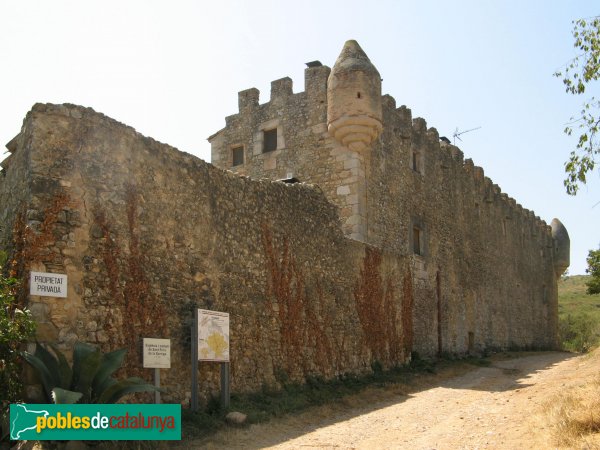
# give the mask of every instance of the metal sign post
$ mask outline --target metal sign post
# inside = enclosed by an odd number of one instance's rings
[[[192,367],[191,404],[191,408],[192,412],[198,412],[198,309],[194,309],[194,318],[192,327],[191,332],[191,361]]]
[[[221,365],[221,408],[225,409],[229,408],[230,402],[229,364],[229,362],[222,362]]]
[[[160,388],[160,368],[171,368],[170,355],[170,348],[171,346],[170,339],[148,338],[143,338],[142,348],[143,356],[143,368],[154,368],[154,384],[156,388]],[[155,403],[158,404],[161,402],[160,393],[157,389],[155,393]]]
[[[154,372],[154,382],[156,389],[160,388],[160,369],[155,367]],[[160,391],[157,391],[159,390],[155,391],[155,404],[161,404]]]

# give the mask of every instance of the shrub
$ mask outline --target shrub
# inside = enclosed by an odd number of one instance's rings
[[[590,315],[583,313],[575,315],[568,315],[559,319],[559,336],[562,347],[565,350],[583,353],[588,352],[599,343],[599,337],[597,333],[598,329],[598,325]]]
[[[17,280],[13,278],[7,278],[2,275],[2,268],[6,260],[6,254],[0,250],[0,422],[2,430],[0,440],[4,440],[8,433],[8,410],[9,404],[22,400],[22,393],[23,389],[21,371],[22,373],[21,358],[19,352],[19,347],[32,338],[35,330],[35,324],[29,311],[24,308],[20,308],[15,297],[15,293],[18,286]]]

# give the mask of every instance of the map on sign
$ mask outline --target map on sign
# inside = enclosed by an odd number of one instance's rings
[[[24,404],[12,404],[10,410],[10,432],[11,440],[20,440],[20,436],[23,432],[37,428],[37,417],[41,416],[46,417],[50,414],[45,410],[36,411],[28,409]]]
[[[206,361],[229,362],[229,314],[227,313],[198,309],[198,361]]]

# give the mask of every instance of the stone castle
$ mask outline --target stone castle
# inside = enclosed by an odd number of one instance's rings
[[[304,92],[293,93],[291,78],[272,81],[270,102],[261,105],[257,88],[239,92],[239,113],[226,118],[226,127],[210,137],[213,165],[141,135],[134,130],[86,107],[36,104],[26,117],[21,131],[7,146],[10,156],[2,162],[0,181],[0,246],[11,254],[11,272],[22,279],[21,302],[27,303],[38,323],[38,339],[69,349],[77,339],[110,349],[125,346],[131,349],[127,372],[149,376],[140,367],[140,342],[143,337],[172,338],[172,368],[163,370],[164,400],[186,403],[189,399],[190,359],[189,327],[194,307],[230,312],[231,380],[233,391],[247,391],[315,375],[327,377],[369,371],[375,360],[387,367],[407,362],[414,352],[425,357],[512,348],[555,348],[557,344],[557,279],[569,265],[569,237],[557,218],[550,226],[504,193],[456,147],[441,139],[436,131],[388,95],[381,95],[381,76],[357,43],[348,40],[332,70],[317,61],[307,64]],[[66,299],[30,295],[27,286],[29,271],[63,273],[69,277]],[[202,391],[206,396],[219,385],[216,365],[200,364]]]

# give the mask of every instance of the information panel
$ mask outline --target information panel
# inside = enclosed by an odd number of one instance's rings
[[[170,339],[143,338],[143,368],[171,368],[170,353]]]
[[[198,309],[198,361],[204,361],[229,362],[229,313]]]

